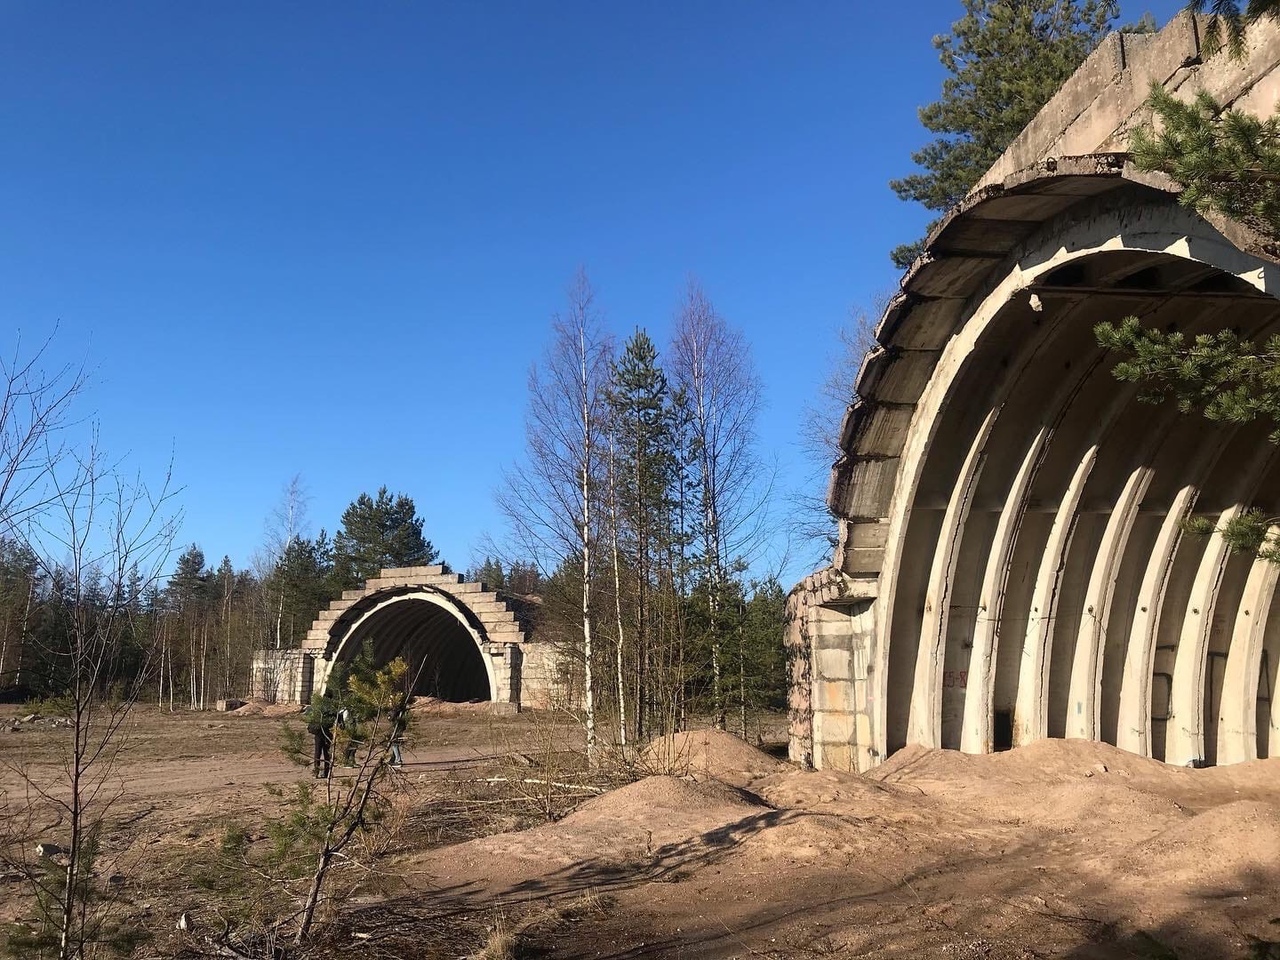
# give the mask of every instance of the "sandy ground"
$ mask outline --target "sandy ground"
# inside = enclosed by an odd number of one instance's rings
[[[389,856],[386,871],[399,879],[395,891],[350,904],[324,956],[462,957],[474,953],[493,929],[556,906],[555,921],[522,927],[519,956],[554,958],[627,957],[1280,958],[1280,760],[1207,770],[1174,769],[1094,743],[1051,741],[987,758],[909,748],[868,776],[800,771],[724,733],[690,733],[649,753],[649,776],[586,800],[555,821],[442,846],[416,835]],[[112,842],[135,851],[209,842],[220,823],[270,815],[264,784],[296,781],[302,773],[279,754],[280,711],[249,708],[236,714],[139,713],[117,770],[124,790],[112,821]],[[442,783],[501,768],[535,779],[549,736],[545,721],[431,707],[418,711],[419,742],[408,753],[405,777],[415,783]],[[51,727],[10,734],[0,721],[0,791],[21,792],[17,769],[51,776],[62,731]],[[421,795],[424,816],[442,807]]]

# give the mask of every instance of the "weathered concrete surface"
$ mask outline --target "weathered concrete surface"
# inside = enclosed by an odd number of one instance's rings
[[[436,566],[385,569],[358,589],[349,590],[319,613],[299,651],[260,651],[254,669],[255,694],[283,701],[309,702],[312,695],[322,690],[335,663],[348,661],[366,648],[380,665],[400,656],[409,662],[415,693],[455,701],[486,700],[511,708],[546,706],[558,697],[556,659],[548,645],[537,641],[530,632],[532,605],[528,600],[505,595]]]
[[[1157,35],[1108,37],[958,207],[941,220],[878,327],[841,432],[842,456],[833,468],[828,501],[841,526],[832,566],[802,581],[789,598],[793,757],[822,767],[867,769],[907,742],[984,752],[1048,736],[1095,738],[1176,763],[1234,761],[1280,751],[1280,709],[1271,717],[1270,698],[1280,657],[1280,604],[1271,604],[1277,577],[1209,540],[1181,536],[1181,522],[1189,513],[1224,520],[1249,507],[1280,511],[1280,469],[1261,428],[1214,425],[1139,403],[1135,389],[1118,384],[1091,334],[1094,323],[1131,316],[1194,333],[1230,325],[1253,337],[1280,329],[1275,246],[1236,223],[1200,217],[1177,205],[1175,184],[1135,170],[1122,152],[1131,129],[1150,120],[1143,103],[1153,79],[1185,98],[1205,88],[1227,104],[1270,111],[1280,90],[1280,30],[1268,22],[1253,29],[1245,61],[1219,56],[1202,63],[1197,21],[1183,14]]]

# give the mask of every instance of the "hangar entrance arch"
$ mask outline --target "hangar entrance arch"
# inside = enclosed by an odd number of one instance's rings
[[[527,634],[519,600],[490,590],[483,583],[469,582],[440,566],[385,569],[358,589],[351,590],[322,610],[308,634],[303,651],[315,659],[314,678],[306,695],[323,691],[335,663],[349,663],[366,649],[379,667],[401,656],[408,665],[412,694],[456,702],[486,701],[520,706]]]
[[[1278,578],[1266,562],[1231,554],[1222,538],[1182,536],[1189,515],[1221,527],[1250,508],[1272,518],[1280,507],[1280,458],[1264,424],[1213,424],[1180,415],[1175,404],[1146,405],[1137,386],[1117,382],[1093,325],[1135,316],[1145,325],[1195,336],[1229,327],[1255,343],[1280,330],[1280,270],[1162,192],[1136,179],[1126,160],[1102,158],[1047,161],[965,201],[935,233],[876,332],[880,345],[866,358],[842,433],[845,454],[834,468],[830,503],[843,525],[832,567],[811,576],[793,592],[789,645],[811,658],[794,700],[792,753],[822,766],[869,767],[910,743],[984,753],[1049,737],[1097,740],[1175,764],[1240,762],[1274,750],[1269,696],[1271,604]],[[998,220],[1018,234],[980,257],[972,245]]]
[[[380,600],[350,626],[334,645],[333,662],[350,662],[366,649],[378,668],[399,657],[408,664],[409,692],[416,696],[428,696],[452,702],[498,700],[497,684],[492,662],[478,633],[450,601],[434,591],[419,590],[409,593],[394,592]]]

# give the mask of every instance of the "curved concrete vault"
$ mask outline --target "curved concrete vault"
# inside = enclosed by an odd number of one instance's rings
[[[1100,740],[1173,763],[1227,763],[1280,754],[1280,608],[1277,565],[1229,552],[1219,538],[1183,534],[1189,515],[1221,522],[1251,507],[1280,514],[1280,455],[1266,437],[1273,424],[1221,425],[1141,401],[1136,388],[1117,382],[1091,331],[1098,322],[1137,315],[1145,324],[1195,333],[1229,327],[1252,339],[1280,332],[1280,273],[1274,248],[1238,223],[1209,221],[1179,206],[1172,183],[1136,172],[1121,152],[1050,157],[1065,145],[1105,146],[1131,125],[1142,100],[1133,73],[1162,75],[1175,90],[1200,63],[1181,48],[1199,42],[1193,19],[1184,16],[1158,37],[1137,43],[1112,36],[969,197],[939,224],[881,321],[841,431],[843,457],[834,465],[828,501],[841,529],[832,565],[806,578],[791,594],[792,756],[820,767],[867,769],[908,743],[986,753],[1050,736]],[[1242,91],[1273,84],[1280,34],[1273,29],[1253,46],[1265,50],[1265,68],[1221,67]],[[1193,71],[1197,86],[1221,90],[1221,75]],[[1111,96],[1096,75],[1114,58]],[[1010,156],[1043,157],[1009,174]],[[1135,49],[1155,58],[1135,68]],[[1095,100],[1072,106],[1071,92]]]
[[[379,666],[401,656],[408,664],[414,693],[457,702],[484,700],[519,706],[522,699],[522,675],[528,636],[514,601],[436,565],[432,567],[386,569],[358,589],[347,591],[320,614],[308,634],[303,650],[315,657],[314,691],[322,690],[334,663],[349,661],[365,649]]]
[[[1280,711],[1270,707],[1280,660],[1280,603],[1273,605],[1276,567],[1228,552],[1220,539],[1184,536],[1181,522],[1191,514],[1221,521],[1249,507],[1280,512],[1280,462],[1263,426],[1216,425],[1141,401],[1135,388],[1116,382],[1091,330],[1096,323],[1136,315],[1148,324],[1195,333],[1230,326],[1251,337],[1280,332],[1280,272],[1137,176],[1119,156],[1097,156],[1042,164],[970,198],[937,232],[877,331],[880,346],[866,358],[843,430],[844,455],[833,471],[829,503],[843,521],[834,567],[810,577],[793,596],[793,642],[805,655],[798,749],[820,765],[868,767],[909,742],[984,753],[1048,736],[1098,739],[1172,762],[1229,762],[1280,751]]]

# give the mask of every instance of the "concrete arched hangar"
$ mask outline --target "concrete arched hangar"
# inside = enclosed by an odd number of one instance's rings
[[[1236,223],[1213,224],[1178,204],[1169,184],[1135,171],[1121,153],[1042,161],[970,195],[937,229],[880,323],[841,433],[844,454],[834,467],[828,500],[841,525],[833,565],[803,580],[791,596],[792,756],[822,767],[866,769],[908,743],[986,753],[1050,736],[1099,740],[1173,763],[1227,763],[1280,753],[1280,703],[1273,707],[1280,663],[1278,566],[1228,551],[1220,538],[1186,535],[1182,522],[1192,514],[1220,522],[1249,507],[1280,513],[1280,455],[1266,437],[1274,424],[1223,425],[1140,401],[1136,387],[1118,382],[1092,331],[1096,323],[1137,316],[1146,324],[1193,333],[1230,327],[1255,340],[1280,330],[1280,270],[1265,243]]]

